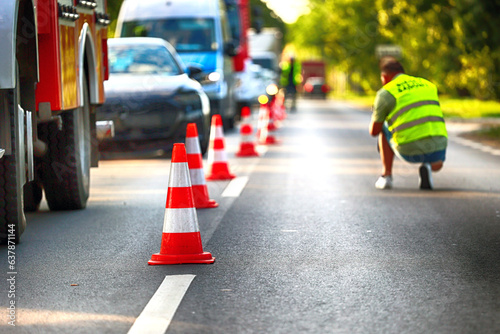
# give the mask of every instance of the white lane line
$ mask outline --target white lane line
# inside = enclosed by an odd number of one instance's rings
[[[178,307],[195,276],[196,275],[176,275],[172,276],[166,276],[164,280],[160,286],[132,326],[127,334],[161,334],[165,333]]]
[[[237,197],[239,196],[246,185],[250,177],[246,176],[241,176],[243,177],[237,177],[230,182],[226,187],[224,191],[221,196],[224,197]]]
[[[500,156],[500,149],[496,149],[467,139],[457,137],[452,140],[462,145],[488,153],[493,155]]]

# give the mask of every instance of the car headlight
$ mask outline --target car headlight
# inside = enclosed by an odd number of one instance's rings
[[[200,78],[199,82],[203,85],[212,84],[218,82],[221,78],[221,74],[217,72],[211,72],[211,73],[204,75]]]
[[[277,85],[273,84],[271,84],[266,87],[266,93],[271,96],[273,96],[277,94],[279,90]]]
[[[202,108],[201,101],[200,97],[195,93],[182,93],[184,94],[179,94],[175,95],[173,99],[176,103],[179,108],[179,109],[184,110],[187,112],[196,111],[194,110],[199,110]]]
[[[269,98],[265,95],[260,95],[258,98],[259,103],[262,105],[267,104],[269,102]]]

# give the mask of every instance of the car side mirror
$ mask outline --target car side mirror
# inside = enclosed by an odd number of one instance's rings
[[[229,41],[231,42],[226,42],[224,46],[224,50],[225,54],[231,57],[235,57],[237,54],[238,53],[238,49],[233,41]]]
[[[187,68],[187,73],[190,78],[194,78],[195,77],[204,71],[203,70],[201,67],[193,65],[189,65]]]

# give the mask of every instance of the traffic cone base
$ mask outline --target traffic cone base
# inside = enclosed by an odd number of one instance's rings
[[[213,199],[209,199],[208,190],[206,184],[204,185],[192,185],[194,201],[195,203],[195,207],[200,209],[205,208],[214,208],[218,207],[218,203],[214,200]]]
[[[158,253],[153,254],[151,260],[147,261],[149,265],[161,265],[184,264],[210,264],[215,262],[215,258],[211,254],[207,252],[196,254],[174,255],[166,255]]]
[[[255,157],[259,156],[258,152],[256,152],[255,145],[252,143],[242,143],[240,144],[240,148],[239,150],[235,155],[239,157]]]
[[[175,264],[191,263],[208,264],[213,263],[216,259],[208,252],[204,252],[202,248],[201,241],[200,232],[194,233],[164,233],[162,237],[162,246],[160,252],[153,254],[148,264],[152,265]]]
[[[281,142],[273,136],[272,135],[268,135],[265,140],[265,141],[262,142],[262,144],[267,144],[265,145],[269,144],[271,145],[274,144],[278,144]]]
[[[236,177],[235,175],[230,173],[228,166],[228,164],[224,162],[215,162],[211,164],[209,174],[206,178],[208,180],[223,180],[232,179]]]

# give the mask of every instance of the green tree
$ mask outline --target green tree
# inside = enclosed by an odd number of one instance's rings
[[[279,29],[284,35],[286,31],[286,26],[280,17],[263,2],[260,0],[250,0],[249,2],[251,10],[251,26],[256,29],[259,24],[263,27],[275,27]]]
[[[453,95],[468,95],[483,99],[498,99],[500,95],[500,29],[499,2],[494,0],[377,0],[370,2],[355,0],[310,0],[311,11],[289,27],[289,38],[298,50],[306,50],[304,54],[321,56],[334,66],[349,74],[352,82],[365,91],[371,91],[380,86],[375,47],[379,44],[395,44],[401,46],[403,52],[402,61],[408,73],[425,77],[437,84],[441,92]]]

